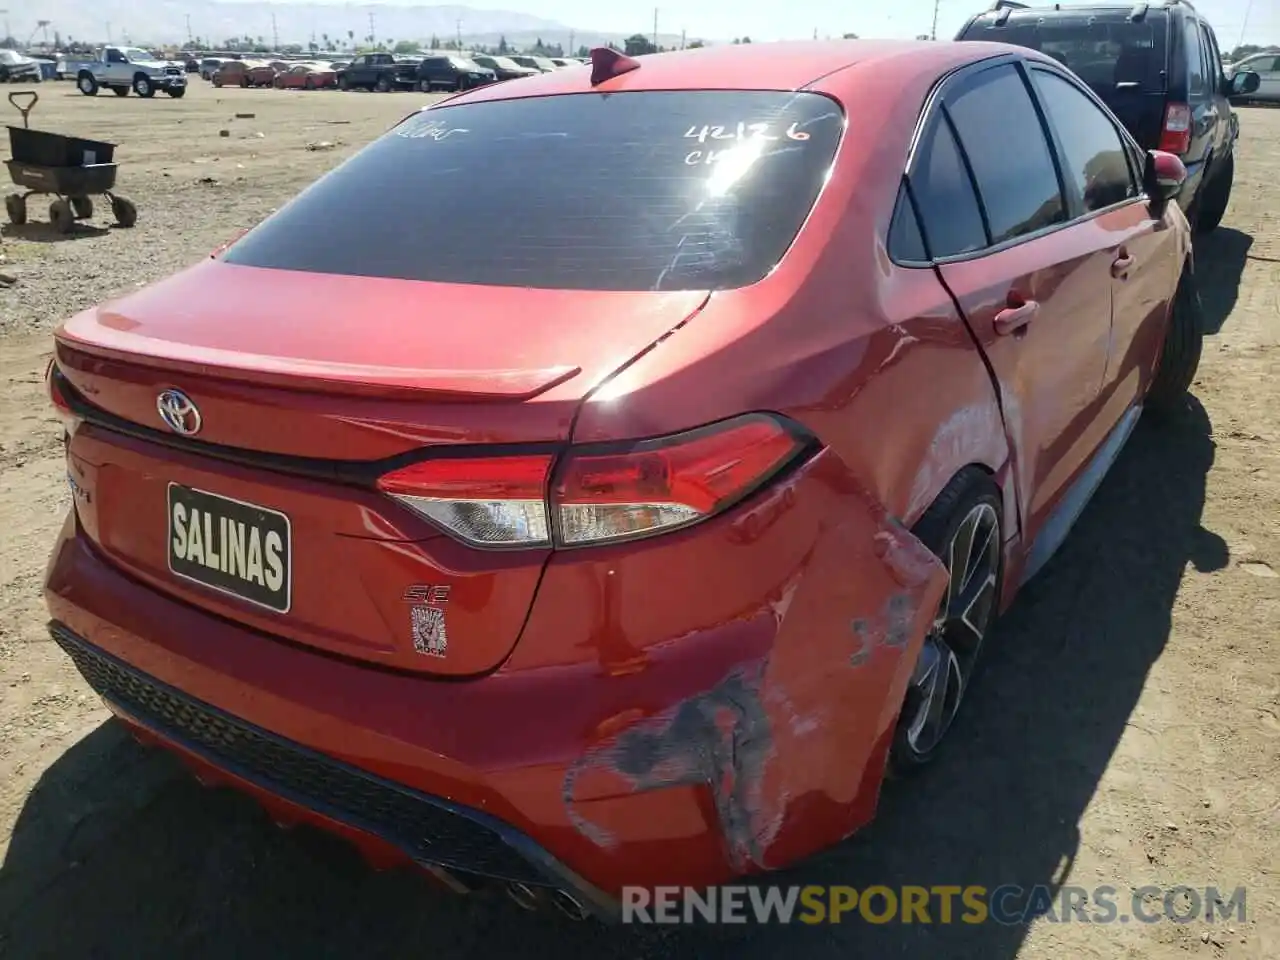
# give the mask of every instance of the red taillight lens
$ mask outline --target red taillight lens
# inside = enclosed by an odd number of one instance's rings
[[[674,436],[627,445],[625,449],[572,448],[565,454],[553,489],[547,491],[553,454],[428,459],[390,472],[377,480],[378,488],[466,542],[480,546],[534,547],[551,545],[553,538],[552,512],[557,522],[554,540],[568,547],[634,538],[689,525],[727,509],[773,478],[804,450],[808,442],[771,416],[753,414]]]
[[[1182,103],[1169,103],[1166,108],[1159,149],[1181,156],[1189,149],[1191,132],[1192,116],[1189,105]]]
[[[805,444],[771,416],[751,415],[676,436],[637,444],[627,450],[614,453],[570,452],[550,498],[557,513],[560,540],[569,545],[595,543],[641,536],[686,525],[714,515],[747,496],[793,460]]]
[[[435,459],[413,464],[384,475],[377,482],[378,488],[469,543],[488,546],[545,546],[551,543],[545,494],[552,456],[548,455]]]

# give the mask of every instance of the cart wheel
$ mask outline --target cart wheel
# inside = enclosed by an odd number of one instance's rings
[[[49,205],[49,220],[54,229],[59,233],[66,234],[71,230],[75,217],[70,203],[65,200],[56,200]]]
[[[135,226],[137,217],[137,207],[130,201],[120,196],[112,196],[111,201],[112,211],[119,226],[127,228]]]
[[[92,218],[94,210],[93,200],[87,196],[71,197],[71,205],[77,219],[88,219]]]
[[[21,225],[26,223],[27,219],[27,206],[25,197],[19,194],[11,194],[5,198],[5,206],[9,221],[16,225]]]

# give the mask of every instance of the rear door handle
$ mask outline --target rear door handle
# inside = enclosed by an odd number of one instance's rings
[[[1123,254],[1114,259],[1111,269],[1112,276],[1118,278],[1122,277],[1127,271],[1131,269],[1135,261],[1134,256],[1127,254]]]
[[[1018,306],[1007,308],[998,312],[995,316],[993,325],[995,332],[999,335],[1010,335],[1022,330],[1031,321],[1038,311],[1039,305],[1037,301],[1029,300]]]

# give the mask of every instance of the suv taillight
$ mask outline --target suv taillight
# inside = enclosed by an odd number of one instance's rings
[[[571,447],[556,465],[552,454],[437,458],[397,469],[377,480],[378,488],[469,544],[496,547],[583,546],[637,538],[685,527],[721,513],[760,488],[797,460],[811,443],[807,437],[771,415],[753,414],[668,437],[619,445]]]
[[[1159,149],[1180,156],[1186,153],[1190,145],[1192,117],[1190,106],[1184,103],[1169,103],[1166,108]]]

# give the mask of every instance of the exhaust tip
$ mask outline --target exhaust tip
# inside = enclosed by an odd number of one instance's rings
[[[582,921],[590,917],[590,912],[576,897],[564,890],[557,889],[552,894],[551,899],[556,908],[564,915],[575,921]]]
[[[539,899],[538,894],[530,887],[523,883],[513,881],[507,884],[505,888],[508,895],[515,903],[523,909],[530,911],[538,910]]]

